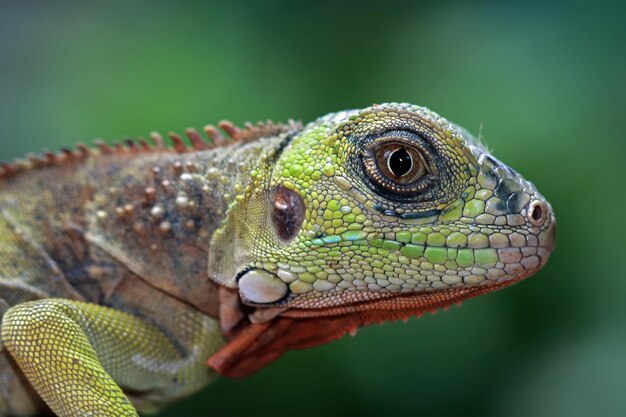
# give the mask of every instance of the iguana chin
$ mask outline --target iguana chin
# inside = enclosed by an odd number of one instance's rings
[[[230,136],[226,139],[214,126],[206,126],[207,139],[194,130],[187,130],[188,142],[170,133],[171,147],[156,133],[151,144],[141,140],[111,147],[99,142],[93,149],[82,146],[1,166],[0,173],[0,305],[2,350],[0,354],[0,415],[32,416],[49,408],[58,415],[128,416],[153,411],[203,388],[219,374],[240,377],[260,369],[289,349],[308,347],[335,340],[363,325],[415,316],[511,285],[536,272],[546,263],[555,243],[555,220],[550,206],[531,183],[490,155],[483,144],[462,129],[422,106],[394,103],[326,115],[308,125],[264,123],[239,129],[226,121],[219,126]]]

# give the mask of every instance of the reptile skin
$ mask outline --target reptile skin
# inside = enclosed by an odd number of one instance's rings
[[[235,377],[255,372],[290,349],[309,347],[334,340],[365,325],[415,316],[511,285],[537,272],[546,263],[555,244],[555,220],[550,205],[526,179],[491,156],[483,144],[462,129],[424,107],[394,103],[326,115],[308,125],[264,123],[238,128],[227,122],[219,123],[227,138],[214,126],[205,127],[206,139],[193,129],[187,130],[188,142],[171,133],[171,147],[156,133],[152,145],[142,140],[112,147],[100,143],[92,149],[81,146],[0,166],[0,308],[2,349],[0,353],[0,415],[29,416],[51,411],[60,416],[129,416],[156,411],[203,388],[219,374]]]

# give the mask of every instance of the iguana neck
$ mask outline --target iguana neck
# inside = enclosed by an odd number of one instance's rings
[[[141,158],[123,161],[111,174],[111,164],[107,165],[108,174],[100,170],[104,176],[91,181],[116,185],[108,187],[99,187],[87,209],[87,240],[111,256],[152,285],[205,311],[214,311],[215,306],[209,306],[215,299],[216,286],[206,275],[212,236],[222,225],[229,207],[236,204],[236,196],[249,185],[264,156],[279,147],[283,137],[274,136],[249,142],[243,142],[214,149],[179,155],[175,154],[147,155]]]

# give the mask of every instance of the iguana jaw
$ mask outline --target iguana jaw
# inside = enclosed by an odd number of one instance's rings
[[[229,313],[220,317],[225,332],[228,336],[229,342],[208,360],[208,365],[222,375],[230,377],[243,377],[259,370],[291,349],[301,349],[315,346],[339,339],[348,334],[354,335],[359,327],[395,320],[405,320],[442,309],[480,295],[496,291],[516,283],[532,275],[548,261],[546,256],[536,268],[527,270],[510,279],[484,286],[473,286],[412,294],[364,293],[361,301],[352,303],[342,300],[330,306],[287,307],[247,306],[241,302],[239,290],[222,288],[221,299],[222,310]],[[554,244],[555,222],[548,231],[550,238],[544,239],[546,253],[549,255]]]
[[[259,307],[256,311],[251,311],[247,317],[242,310],[237,328],[232,330],[229,342],[208,360],[208,365],[223,376],[238,378],[246,376],[259,370],[291,349],[304,349],[337,340],[348,334],[354,335],[359,327],[388,321],[403,320],[420,316],[427,312],[434,312],[439,309],[446,309],[453,304],[458,304],[466,299],[498,290],[524,278],[520,276],[517,280],[504,282],[487,287],[472,287],[420,294],[414,294],[391,297],[322,309],[308,309],[296,308],[286,309],[270,308],[270,318],[266,321],[252,324],[248,319],[269,308]],[[234,298],[238,295],[233,290],[229,290]]]

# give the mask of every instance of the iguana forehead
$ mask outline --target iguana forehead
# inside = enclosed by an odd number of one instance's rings
[[[365,118],[372,120],[377,116],[382,117],[392,115],[405,115],[405,117],[417,116],[426,119],[457,132],[467,144],[481,148],[483,151],[487,151],[485,145],[464,128],[449,121],[426,107],[414,105],[409,103],[385,103],[381,104],[376,104],[363,109],[351,109],[327,114],[308,124],[305,128],[306,129],[319,125],[330,129],[334,129],[342,125],[349,124],[353,124]]]

